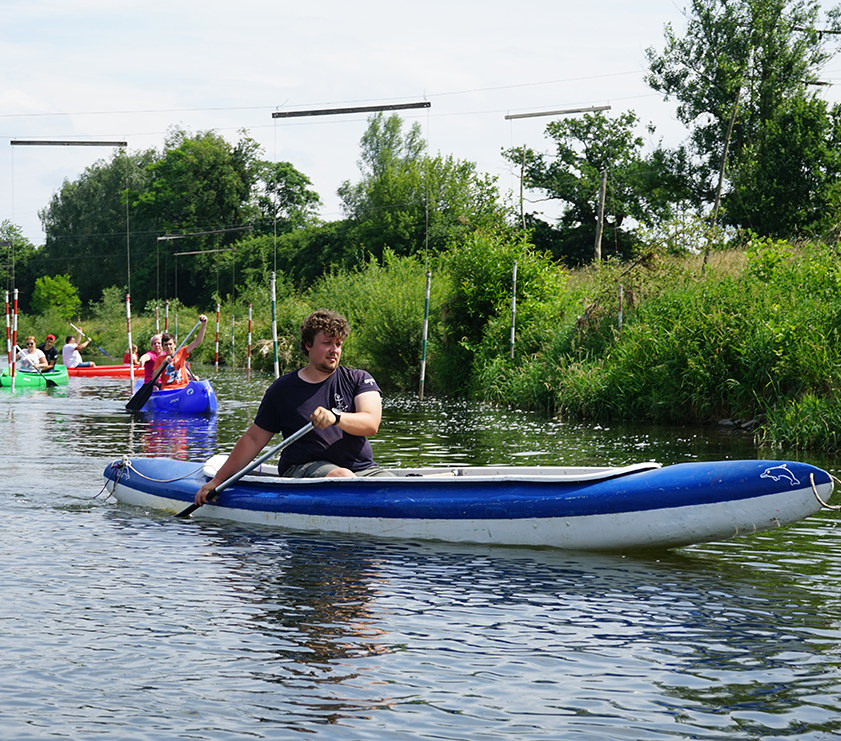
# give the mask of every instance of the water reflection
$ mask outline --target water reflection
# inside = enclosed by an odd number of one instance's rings
[[[251,613],[250,626],[282,639],[288,646],[277,654],[284,662],[295,661],[290,671],[293,676],[314,676],[321,672],[332,673],[331,664],[341,665],[345,660],[383,653],[388,650],[381,642],[384,633],[373,625],[376,619],[372,613],[377,585],[383,577],[375,562],[358,543],[306,538],[259,531],[215,529],[212,534],[213,547],[234,557],[226,562],[231,571],[228,583],[234,587],[240,598],[260,610]]]
[[[214,455],[218,447],[217,432],[217,420],[215,415],[185,415],[181,416],[164,413],[147,412],[136,416],[134,423],[139,442],[139,453],[146,457],[165,457],[180,460],[202,460]]]
[[[620,720],[630,737],[766,738],[773,729],[841,730],[831,710],[840,697],[835,655],[841,640],[831,602],[798,579],[775,569],[689,552],[628,556],[566,553],[549,550],[384,542],[350,538],[298,536],[257,529],[199,524],[193,534],[208,540],[202,551],[215,566],[214,587],[205,582],[210,610],[219,611],[220,628],[238,633],[243,669],[228,680],[243,688],[249,678],[259,684],[239,698],[270,723],[301,730],[313,724],[357,725],[376,716],[383,708],[413,710],[418,734],[435,732],[446,738],[505,737],[528,717],[540,718],[541,732],[524,727],[521,737],[557,738],[573,725],[581,732],[616,738],[612,723]],[[459,717],[447,722],[438,713],[450,707]],[[166,529],[184,527],[161,519]],[[264,682],[277,688],[267,697]]]
[[[841,735],[837,708],[841,701],[841,512],[824,512],[783,530],[651,556],[578,555],[548,549],[498,548],[293,534],[276,529],[187,521],[99,499],[104,464],[121,455],[173,454],[196,460],[229,450],[252,419],[269,378],[220,371],[213,379],[221,405],[215,423],[126,415],[127,383],[85,380],[50,393],[0,394],[2,561],[5,577],[0,613],[6,639],[0,657],[6,701],[0,705],[6,738],[44,737],[58,728],[73,738],[111,737],[134,741],[156,738],[289,738],[294,731],[345,741],[365,739],[445,738],[451,741],[591,739],[830,739]],[[388,395],[382,432],[374,439],[377,458],[387,463],[595,463],[757,457],[749,438],[706,428],[575,425],[512,410]]]

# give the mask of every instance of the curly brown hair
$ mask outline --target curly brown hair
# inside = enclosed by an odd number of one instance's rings
[[[318,309],[310,314],[300,325],[300,348],[304,355],[308,357],[308,346],[312,345],[316,335],[319,331],[323,331],[327,337],[339,339],[343,342],[350,333],[350,327],[346,318],[337,312],[325,309]]]

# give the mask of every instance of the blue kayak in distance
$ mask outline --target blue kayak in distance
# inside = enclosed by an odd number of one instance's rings
[[[145,412],[151,411],[187,415],[214,414],[218,407],[217,397],[209,381],[205,380],[192,380],[184,387],[173,389],[155,389],[147,402],[141,409]],[[144,380],[138,380],[133,391],[134,395],[144,384]]]
[[[684,463],[664,467],[648,462],[619,468],[527,467],[390,468],[391,476],[346,478],[294,479],[277,477],[276,467],[263,464],[220,492],[216,500],[194,511],[192,517],[278,526],[295,531],[330,532],[407,540],[420,539],[501,545],[542,546],[585,551],[611,551],[672,548],[726,539],[794,524],[826,507],[834,487],[830,474],[806,463],[776,461],[737,460]],[[104,469],[107,491],[122,503],[177,513],[193,503],[196,492],[216,473],[219,455],[206,463],[157,458],[122,458]]]

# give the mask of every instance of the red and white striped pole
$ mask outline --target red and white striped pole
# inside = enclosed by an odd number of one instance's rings
[[[14,299],[13,310],[12,337],[12,341],[13,347],[17,345],[18,312],[18,299],[19,289],[15,288],[13,295]]]
[[[15,380],[16,360],[17,354],[14,350],[17,345],[18,295],[19,291],[16,287],[13,294],[13,308],[12,331],[12,362],[11,369],[12,383],[11,387],[14,392]]]
[[[6,318],[7,340],[7,349],[8,363],[10,370],[12,365],[12,355],[11,332],[10,316],[9,293],[7,290],[5,293],[5,312]]]

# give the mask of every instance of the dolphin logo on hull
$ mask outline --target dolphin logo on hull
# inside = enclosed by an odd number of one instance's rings
[[[760,478],[772,478],[775,482],[783,478],[788,480],[792,486],[800,484],[800,482],[788,468],[786,463],[766,469],[760,476]]]

